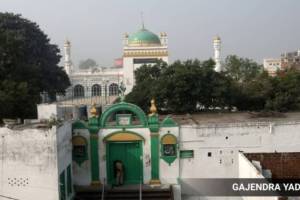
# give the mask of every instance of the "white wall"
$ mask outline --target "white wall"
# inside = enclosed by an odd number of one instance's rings
[[[252,171],[244,167],[245,162],[242,162],[239,156],[239,151],[242,151],[246,153],[254,153],[258,152],[262,153],[275,152],[300,152],[300,136],[299,132],[300,128],[300,122],[279,122],[273,123],[265,122],[259,123],[239,123],[217,124],[189,125],[180,126],[180,150],[194,150],[194,158],[186,159],[180,159],[180,166],[179,173],[182,181],[189,178],[237,178],[241,176],[245,178],[253,175]],[[186,195],[182,199],[219,199],[217,198],[209,198],[196,196],[190,196]],[[207,156],[210,151],[211,157]]]
[[[239,178],[264,178],[263,176],[253,165],[242,153],[238,153],[239,169]],[[261,196],[259,197],[242,197],[243,200],[276,200],[279,198],[277,197],[265,197]]]
[[[18,199],[27,200],[40,200],[41,196],[45,200],[59,200],[59,168],[62,168],[70,162],[70,152],[66,152],[65,149],[66,133],[70,134],[70,124],[65,124],[59,128],[53,127],[50,129],[34,129],[30,128],[24,129],[14,130],[6,128],[0,128],[0,195],[2,195]],[[67,199],[71,199],[70,195]],[[62,141],[61,138],[65,138]]]
[[[13,130],[5,128],[0,128],[0,140],[1,144],[0,149],[0,182],[1,180],[0,189],[0,194],[14,198],[25,200],[40,200],[42,195],[44,200],[54,200],[59,198],[58,188],[57,156],[56,140],[56,133],[55,128],[47,130],[37,129]]]
[[[65,176],[65,184],[66,182],[65,192],[67,199],[71,199],[74,195],[74,193],[70,194],[67,193],[67,167],[71,165],[71,174],[73,174],[72,163],[72,136],[72,130],[71,123],[67,121],[64,124],[57,129],[57,144],[58,166],[58,177],[64,170]],[[71,181],[74,182],[74,180]],[[74,191],[74,189],[71,190]]]
[[[53,117],[58,118],[60,117],[58,112],[58,108],[57,104],[38,104],[37,107],[38,115],[38,119],[49,119]]]
[[[179,128],[177,127],[164,127],[166,128],[161,128],[159,131],[159,171],[160,179],[161,183],[166,184],[177,184],[177,180],[179,176],[179,160],[180,162],[179,153],[179,149],[177,149],[177,159],[172,163],[170,165],[161,158],[161,140],[163,136],[167,134],[171,134],[175,136],[177,139],[178,142],[179,138]]]

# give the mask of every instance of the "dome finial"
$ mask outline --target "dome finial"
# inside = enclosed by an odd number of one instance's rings
[[[152,98],[151,101],[150,114],[149,115],[151,116],[156,114],[157,112],[157,108],[156,107],[154,98]]]
[[[145,29],[144,22],[143,12],[141,12],[141,19],[142,25],[142,29]]]
[[[90,110],[90,112],[92,117],[96,117],[98,114],[96,107],[96,105],[94,102]]]

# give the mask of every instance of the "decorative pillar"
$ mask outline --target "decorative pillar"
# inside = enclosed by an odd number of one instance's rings
[[[160,180],[159,179],[159,120],[157,112],[157,108],[156,108],[154,99],[152,99],[151,102],[150,113],[148,117],[148,120],[149,128],[151,132],[151,179],[150,184],[153,185],[161,184]]]
[[[89,127],[90,137],[90,145],[91,165],[91,175],[92,185],[99,185],[101,184],[100,179],[99,161],[99,157],[98,150],[99,150],[98,137],[99,126],[98,122],[99,122],[97,114],[97,110],[94,103],[90,111],[90,112],[92,116],[93,117],[89,118],[89,124],[88,122]]]

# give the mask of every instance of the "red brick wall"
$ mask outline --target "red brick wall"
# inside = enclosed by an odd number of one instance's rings
[[[263,169],[270,169],[272,173],[272,178],[300,178],[300,153],[296,152],[294,153],[246,153],[245,156],[251,161],[253,160],[260,161],[261,164]]]

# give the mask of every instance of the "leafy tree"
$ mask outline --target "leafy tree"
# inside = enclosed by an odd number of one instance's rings
[[[18,117],[22,118],[31,117],[35,117],[35,106],[40,100],[39,93],[45,91],[54,99],[56,93],[64,93],[65,90],[70,84],[68,77],[61,67],[58,66],[61,56],[59,54],[59,50],[57,46],[49,43],[49,38],[42,32],[37,24],[12,13],[0,13],[0,105],[0,118],[9,117],[13,118]]]
[[[144,109],[148,109],[150,99],[155,97],[158,107],[168,112],[184,113],[187,112],[194,112],[200,109],[209,109],[216,106],[227,107],[231,107],[231,97],[228,91],[231,84],[231,79],[223,74],[219,74],[213,70],[215,64],[213,60],[201,62],[198,60],[188,60],[184,62],[177,61],[168,66],[164,65],[144,66],[138,69],[135,74],[136,80],[136,84],[131,93],[127,95],[126,100],[137,104]]]
[[[161,73],[165,70],[166,66],[166,63],[162,62],[158,62],[157,64],[153,66],[145,65],[141,66],[138,70],[135,71],[135,81],[136,81],[135,85],[133,89],[134,92],[129,93],[124,99],[128,102],[134,103],[140,106],[143,110],[148,111],[150,102],[151,99],[155,97],[156,98],[156,102],[158,105],[158,107],[161,107],[161,102],[159,98],[157,96],[157,90],[159,87],[159,79],[161,75]]]
[[[272,78],[273,89],[273,93],[269,97],[267,101],[266,108],[266,109],[280,111],[299,110],[300,106],[300,73],[298,70],[292,69],[288,69],[288,70],[281,72],[279,76]]]
[[[97,65],[96,61],[92,59],[88,58],[88,59],[81,61],[80,60],[79,68],[82,69],[88,69],[96,67]]]
[[[225,60],[225,70],[229,76],[233,78],[236,81],[242,82],[251,80],[263,72],[263,66],[247,58],[241,58],[235,55],[229,55]]]

